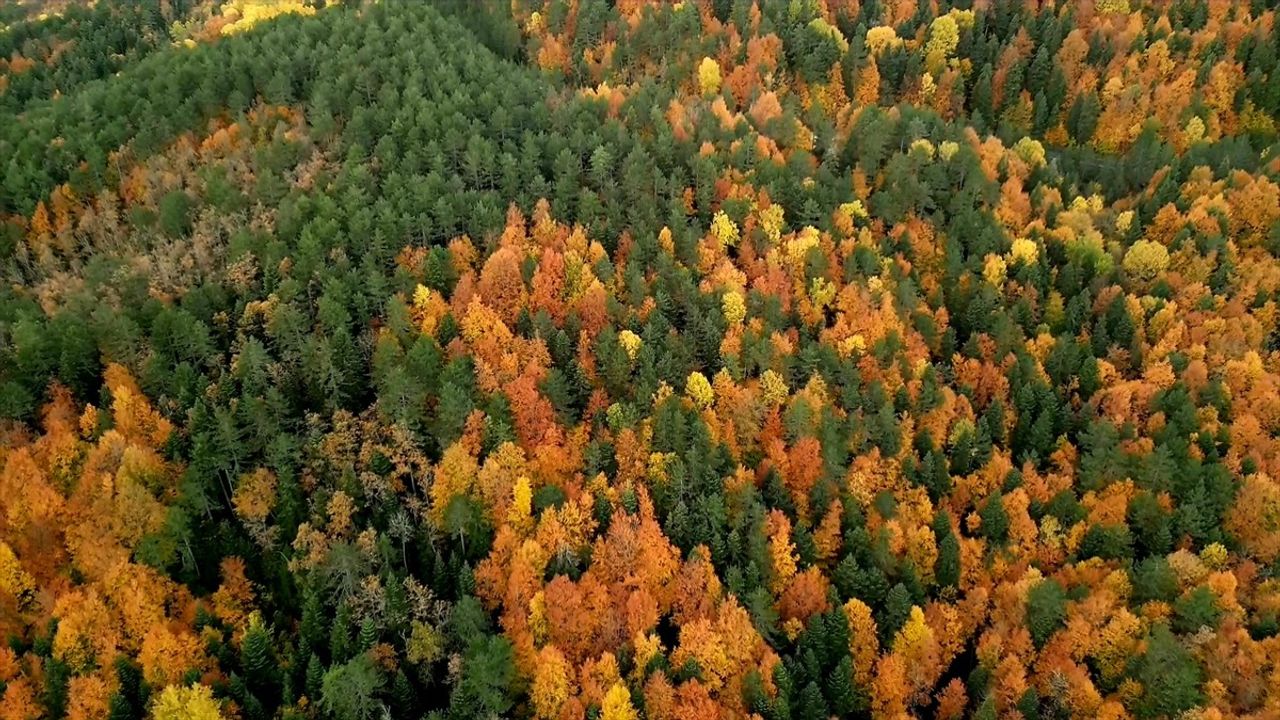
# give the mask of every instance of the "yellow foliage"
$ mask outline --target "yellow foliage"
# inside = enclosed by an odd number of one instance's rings
[[[540,590],[529,600],[528,624],[530,632],[534,639],[535,643],[542,643],[546,641],[549,628],[547,613],[545,592]]]
[[[857,598],[852,598],[842,607],[847,619],[849,630],[850,653],[853,659],[854,679],[860,685],[865,687],[870,681],[875,661],[879,653],[879,645],[876,625],[870,607]]]
[[[1160,243],[1144,240],[1138,240],[1125,254],[1122,265],[1126,272],[1143,280],[1152,280],[1167,268],[1169,261],[1169,254],[1167,249]]]
[[[862,334],[858,333],[842,340],[839,347],[842,356],[859,356],[866,352],[867,345],[865,337]]]
[[[702,373],[695,371],[688,376],[686,384],[686,394],[695,405],[702,409],[709,408],[714,402],[714,391],[709,381]]]
[[[811,31],[818,35],[827,37],[835,42],[842,53],[848,50],[848,42],[838,28],[832,25],[822,18],[818,17],[809,22],[808,27]]]
[[[34,599],[35,587],[34,578],[22,568],[20,562],[11,548],[7,543],[0,541],[0,589],[16,599],[20,607],[27,605]]]
[[[746,316],[746,308],[745,301],[741,293],[734,291],[729,291],[724,294],[722,298],[722,309],[726,322],[732,326],[742,323]]]
[[[549,645],[540,651],[530,691],[530,699],[533,705],[534,717],[540,720],[549,720],[558,716],[564,703],[568,699],[570,691],[570,679],[573,669],[555,646]]]
[[[861,200],[855,200],[840,205],[840,211],[846,215],[851,220],[865,220],[869,219],[869,214]]]
[[[903,46],[903,40],[897,36],[895,28],[888,26],[878,26],[868,30],[865,39],[865,45],[873,55],[879,55],[888,49]]]
[[[625,329],[618,333],[618,339],[620,344],[630,359],[634,361],[643,344],[642,339],[637,334],[630,330]]]
[[[817,229],[811,226],[806,226],[786,243],[786,256],[789,263],[794,267],[802,267],[809,251],[819,246],[820,235]]]
[[[1131,226],[1135,215],[1131,209],[1126,211],[1122,212],[1116,217],[1115,224],[1116,230],[1121,233],[1127,232]]]
[[[1014,238],[1011,246],[1010,255],[1010,260],[1014,262],[1021,262],[1025,264],[1034,264],[1038,258],[1038,246],[1035,241],[1024,237]]]
[[[647,635],[637,633],[633,640],[634,654],[633,676],[644,676],[649,663],[659,656],[664,651],[660,638],[654,632]]]
[[[1228,559],[1228,551],[1222,543],[1215,542],[1202,549],[1199,556],[1206,566],[1215,570],[1221,569],[1225,566]]]
[[[531,502],[532,492],[529,478],[522,475],[516,481],[512,490],[513,494],[512,502],[508,511],[507,522],[520,533],[527,533],[532,527],[532,506]]]
[[[939,72],[943,69],[946,59],[954,53],[959,43],[959,28],[955,19],[949,15],[943,15],[938,17],[932,22],[926,47],[926,62],[931,72]]]
[[[762,398],[768,405],[775,405],[784,402],[790,393],[785,380],[780,374],[772,370],[767,370],[762,373],[760,380]]]
[[[1193,115],[1186,125],[1184,131],[1188,144],[1193,144],[1202,140],[1204,137],[1206,129],[1205,124],[1201,118]]]
[[[837,288],[832,282],[821,277],[814,277],[810,284],[809,293],[811,299],[815,306],[820,307],[825,307],[831,303],[836,297]]]
[[[697,70],[699,87],[703,95],[708,95],[718,93],[720,88],[722,80],[719,64],[713,59],[709,57],[704,57],[700,63]]]
[[[1033,168],[1044,165],[1046,161],[1046,157],[1045,150],[1041,142],[1029,137],[1023,137],[1016,142],[1013,147],[1014,152],[1025,162]]]
[[[782,205],[774,204],[759,213],[760,225],[764,233],[771,243],[776,243],[780,240],[784,219],[784,210]]]
[[[614,683],[605,696],[601,705],[601,720],[637,720],[638,715],[631,703],[629,690],[621,683]]]
[[[710,621],[705,619],[698,619],[685,624],[680,628],[679,643],[672,654],[672,664],[678,668],[691,660],[695,661],[700,669],[704,683],[711,689],[718,689],[731,674],[732,664],[724,639]]]
[[[430,624],[415,620],[410,625],[410,635],[406,643],[406,656],[410,663],[428,665],[434,662],[443,656],[445,647],[443,634]]]
[[[59,620],[53,643],[53,656],[69,665],[74,672],[88,668],[91,664],[113,656],[117,649],[120,629],[102,597],[95,592],[85,592],[77,591],[60,597],[55,605],[54,614]]]
[[[1129,0],[1098,0],[1095,5],[1095,8],[1098,13],[1129,13],[1130,9]]]
[[[791,527],[789,519],[778,510],[774,510],[768,516],[766,524],[773,575],[770,581],[770,588],[775,595],[781,595],[797,572],[797,559],[794,546],[791,541]]]
[[[310,16],[316,14],[316,9],[298,0],[233,0],[223,5],[222,14],[227,17],[234,17],[234,21],[223,26],[221,31],[222,35],[231,35],[248,30],[258,23],[287,14],[296,14]]]
[[[914,152],[918,152],[925,156],[930,162],[934,159],[936,150],[933,144],[928,140],[924,138],[918,138],[912,142],[909,147],[909,151]]]
[[[154,699],[151,706],[151,720],[221,720],[222,716],[218,702],[214,699],[210,687],[197,684],[187,687],[172,685],[165,687]]]
[[[439,292],[422,285],[418,285],[414,292],[412,300],[412,314],[422,333],[429,335],[434,335],[440,322],[450,309],[448,304]]]
[[[994,254],[988,254],[984,260],[983,275],[984,279],[990,284],[998,288],[1002,286],[1006,278],[1007,266],[1003,258]]]
[[[908,621],[895,636],[893,643],[893,651],[908,659],[917,659],[922,657],[928,645],[933,642],[933,632],[926,622],[923,612],[918,606],[912,606]]]
[[[735,223],[723,211],[718,211],[714,216],[711,227],[711,234],[719,242],[722,247],[733,247],[738,243],[739,237],[739,230]]]
[[[458,442],[446,449],[435,474],[435,480],[431,488],[431,503],[430,518],[439,526],[443,526],[444,515],[450,501],[456,496],[468,494],[473,486],[479,469],[478,464],[462,443]]]

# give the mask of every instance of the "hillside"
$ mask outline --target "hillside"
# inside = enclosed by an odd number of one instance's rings
[[[323,720],[529,718],[548,720],[918,718],[1270,718],[1280,716],[1280,30],[1275,4],[1256,0],[441,0],[100,0],[94,3],[0,4],[0,637],[0,720]]]

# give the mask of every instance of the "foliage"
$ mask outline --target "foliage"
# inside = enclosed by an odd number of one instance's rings
[[[1280,30],[1265,2],[1075,3],[454,1],[105,0],[0,9],[0,463],[0,718],[392,718],[1269,717],[1278,706],[1280,497],[1277,303],[1280,299]]]

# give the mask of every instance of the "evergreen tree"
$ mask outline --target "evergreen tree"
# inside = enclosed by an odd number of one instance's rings
[[[1161,623],[1154,626],[1147,640],[1147,650],[1137,662],[1136,678],[1142,683],[1143,692],[1136,705],[1136,715],[1141,718],[1174,717],[1202,702],[1200,687],[1203,680],[1202,671],[1188,650],[1181,645],[1166,625]]]
[[[1042,647],[1053,633],[1062,626],[1066,618],[1065,601],[1065,594],[1059,582],[1050,579],[1042,581],[1034,586],[1027,595],[1027,626],[1037,647]]]

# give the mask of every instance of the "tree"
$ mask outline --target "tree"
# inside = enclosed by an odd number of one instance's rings
[[[709,57],[704,57],[699,64],[698,69],[698,85],[703,95],[711,95],[719,92],[721,81],[721,74],[719,64],[713,59]]]
[[[153,700],[150,710],[150,715],[153,720],[219,720],[223,717],[218,703],[214,698],[209,687],[199,684],[190,686],[170,685],[164,688]]]
[[[383,705],[377,696],[386,679],[367,654],[361,654],[343,664],[333,666],[323,676],[320,700],[321,706],[339,720],[367,720],[375,716]]]
[[[1053,633],[1062,626],[1066,616],[1065,605],[1065,594],[1062,587],[1057,581],[1051,579],[1042,581],[1034,586],[1027,595],[1027,626],[1037,647],[1043,647]]]
[[[990,542],[994,544],[1002,544],[1007,540],[1009,528],[1009,517],[1004,504],[1004,498],[999,492],[990,496],[979,512],[981,523],[980,532]]]
[[[463,675],[451,698],[451,712],[465,716],[496,716],[505,713],[513,704],[511,693],[515,679],[515,670],[511,643],[507,639],[495,636],[487,636],[472,642],[463,660]]]
[[[180,237],[188,235],[191,231],[191,199],[187,194],[181,191],[172,191],[162,198],[159,205],[159,217],[161,229],[171,237]]]
[[[1136,714],[1141,718],[1174,717],[1202,702],[1200,687],[1203,680],[1202,670],[1188,650],[1181,645],[1166,625],[1162,623],[1154,626],[1147,640],[1147,650],[1138,661],[1137,678],[1142,684],[1143,692],[1137,703]]]
[[[1126,271],[1141,280],[1149,281],[1155,278],[1166,269],[1169,262],[1169,254],[1167,249],[1161,244],[1145,240],[1138,240],[1125,254],[1122,265]]]
[[[540,650],[530,693],[535,717],[541,720],[549,720],[558,716],[561,708],[570,695],[570,674],[572,670],[559,650],[553,645],[548,645]]]
[[[630,701],[630,694],[625,685],[618,683],[614,683],[606,694],[602,702],[600,720],[637,720],[638,716]]]
[[[272,635],[258,614],[254,613],[250,619],[240,646],[241,664],[252,687],[266,690],[273,689],[277,682],[278,662],[274,656]]]

